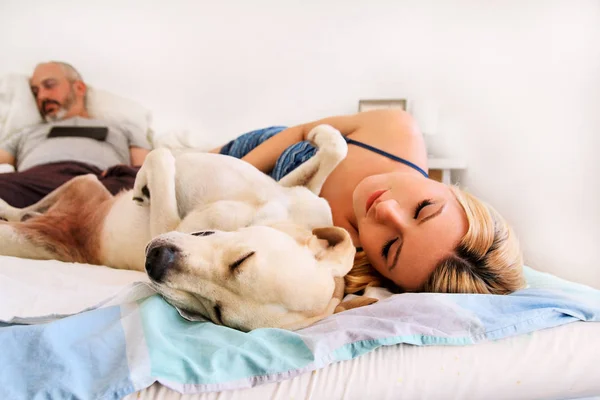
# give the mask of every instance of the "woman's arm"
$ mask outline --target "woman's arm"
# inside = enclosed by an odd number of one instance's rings
[[[419,130],[405,129],[408,124],[406,120],[412,118],[406,112],[399,110],[376,110],[351,115],[330,117],[288,128],[272,137],[248,153],[243,159],[265,173],[271,171],[280,155],[291,145],[306,140],[309,132],[315,127],[322,124],[328,124],[340,131],[345,136],[360,131],[364,134],[375,135],[385,135],[393,129],[395,135],[402,131],[409,135],[415,133],[420,135]],[[218,152],[219,148],[212,151]]]
[[[309,132],[315,127],[322,124],[328,124],[339,130],[344,135],[350,134],[358,128],[357,121],[361,119],[356,117],[357,115],[331,117],[285,129],[255,148],[242,158],[245,161],[250,163],[263,172],[267,173],[273,169],[277,160],[284,151],[290,146],[296,143],[306,140]]]

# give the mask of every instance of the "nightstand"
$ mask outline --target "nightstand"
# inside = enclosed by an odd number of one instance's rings
[[[436,180],[445,184],[452,184],[451,173],[452,170],[462,170],[466,169],[466,163],[464,160],[451,158],[439,158],[430,156],[428,159],[429,171],[430,178]]]

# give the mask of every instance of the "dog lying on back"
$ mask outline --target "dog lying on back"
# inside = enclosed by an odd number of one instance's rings
[[[24,209],[16,209],[0,200],[0,243],[0,254],[27,258],[48,259],[106,265],[116,268],[146,271],[154,287],[187,318],[206,317],[217,323],[243,330],[265,327],[299,329],[333,313],[343,297],[343,277],[352,267],[355,250],[347,231],[332,226],[331,211],[326,201],[317,196],[326,178],[346,155],[347,147],[340,133],[330,126],[322,125],[311,130],[308,138],[319,148],[314,157],[292,172],[278,183],[249,164],[231,157],[213,154],[190,152],[175,155],[165,148],[151,151],[138,174],[132,190],[112,196],[93,175],[78,177],[66,183],[37,203]]]

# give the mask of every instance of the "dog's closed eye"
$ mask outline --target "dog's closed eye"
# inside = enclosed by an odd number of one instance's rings
[[[200,231],[198,232],[194,232],[190,234],[196,236],[201,236],[201,237],[205,236],[209,236],[214,234],[216,232],[212,231]]]
[[[246,254],[236,261],[229,266],[230,272],[234,273],[244,262],[255,254],[255,252],[253,251]]]

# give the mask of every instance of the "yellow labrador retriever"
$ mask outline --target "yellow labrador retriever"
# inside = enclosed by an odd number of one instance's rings
[[[147,272],[155,288],[186,317],[200,316],[243,330],[266,326],[297,329],[333,313],[343,294],[343,276],[351,269],[355,250],[347,231],[332,226],[331,211],[326,201],[317,196],[326,178],[346,155],[347,147],[340,133],[330,126],[322,125],[311,130],[308,138],[319,148],[314,157],[291,173],[278,183],[245,162],[231,157],[214,154],[190,152],[175,155],[165,148],[151,151],[138,174],[133,189],[113,196],[91,175],[76,178],[66,183],[37,203],[24,209],[16,209],[0,201],[0,251],[0,255],[90,263]]]
[[[317,228],[311,232],[296,225],[278,224],[280,226],[251,226],[231,232],[217,231],[203,231],[194,236],[178,232],[172,232],[158,236],[150,242],[147,251],[147,270],[155,288],[188,319],[195,320],[199,316],[208,318],[214,322],[245,331],[261,327],[276,327],[293,330],[304,327],[334,313],[343,295],[343,277],[351,268],[355,251],[349,236],[345,230],[333,227]]]

